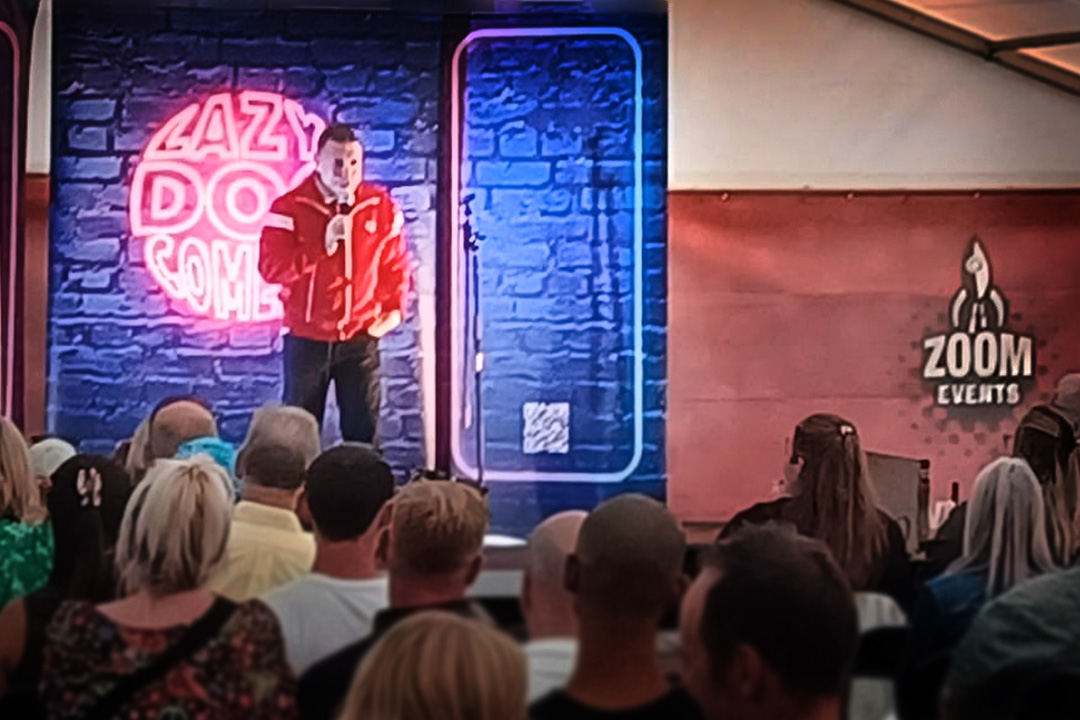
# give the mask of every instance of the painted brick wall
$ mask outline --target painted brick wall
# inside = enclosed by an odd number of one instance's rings
[[[466,54],[465,135],[462,173],[466,193],[475,194],[475,227],[484,237],[481,252],[481,286],[486,362],[484,395],[488,419],[487,465],[490,470],[527,470],[594,475],[617,472],[631,464],[634,442],[633,361],[635,232],[635,87],[637,67],[631,42],[612,35],[573,37],[482,38],[472,41]],[[666,326],[666,49],[664,24],[654,22],[629,28],[642,53],[643,121],[642,243],[644,366],[644,431],[642,459],[627,482],[610,484],[562,483],[496,483],[491,491],[496,527],[502,517],[530,517],[535,521],[561,509],[590,506],[610,495],[633,490],[663,496]],[[522,405],[527,402],[563,402],[570,405],[570,446],[567,454],[524,454]],[[474,456],[471,430],[462,433],[462,453],[471,464]]]
[[[138,157],[160,124],[189,103],[221,91],[270,90],[298,99],[328,120],[351,123],[360,130],[368,150],[368,178],[388,186],[404,211],[421,287],[431,287],[434,274],[439,23],[419,18],[313,13],[228,13],[194,10],[130,12],[82,11],[59,7],[56,16],[56,120],[54,128],[55,200],[52,219],[50,358],[50,415],[53,431],[83,440],[86,448],[104,450],[129,434],[153,404],[166,395],[195,392],[213,402],[221,417],[224,437],[241,439],[253,408],[280,397],[281,344],[278,324],[239,326],[194,318],[162,293],[145,268],[140,242],[131,237],[127,213],[130,180]],[[409,323],[383,342],[384,398],[381,433],[390,460],[402,471],[423,463],[423,441],[417,348],[417,314],[413,312]]]
[[[163,295],[149,274],[127,222],[129,187],[136,162],[155,128],[189,103],[221,91],[270,90],[295,98],[325,118],[357,125],[368,148],[368,177],[390,187],[404,210],[422,292],[434,288],[440,96],[439,90],[440,22],[408,18],[331,13],[228,13],[192,10],[113,14],[64,8],[56,11],[56,89],[49,378],[51,429],[101,451],[128,435],[153,404],[165,395],[195,391],[213,401],[222,416],[224,436],[238,441],[255,406],[280,396],[280,344],[277,325],[238,326],[193,318]],[[480,58],[469,74],[471,104],[465,180],[478,195],[478,229],[489,238],[484,250],[484,303],[491,367],[485,389],[493,460],[516,469],[594,472],[625,466],[632,450],[632,353],[633,65],[629,45],[611,40],[577,42],[551,41],[502,44],[491,67]],[[666,321],[666,26],[663,19],[577,18],[576,24],[621,25],[631,31],[643,50],[644,222],[644,455],[629,483],[499,483],[492,486],[493,529],[521,534],[546,515],[570,507],[586,508],[619,491],[663,495]],[[423,463],[423,435],[415,311],[409,324],[383,342],[384,396],[381,431],[390,461],[402,472]],[[573,404],[575,454],[524,458],[521,452],[522,400],[565,399]],[[567,24],[557,16],[529,15],[528,25]]]

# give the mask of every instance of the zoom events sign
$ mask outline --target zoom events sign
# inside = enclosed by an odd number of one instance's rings
[[[922,375],[924,380],[935,384],[935,404],[942,406],[1016,406],[1022,401],[1022,383],[1034,378],[1034,341],[1032,337],[1010,332],[1008,326],[1008,303],[1001,291],[994,286],[989,258],[979,238],[973,238],[962,267],[962,285],[952,299],[949,315],[953,331],[923,338],[925,358]]]

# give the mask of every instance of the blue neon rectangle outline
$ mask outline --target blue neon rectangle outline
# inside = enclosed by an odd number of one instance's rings
[[[607,473],[582,473],[485,470],[485,480],[525,482],[577,482],[610,483],[622,482],[634,473],[643,459],[644,443],[644,328],[643,305],[644,283],[644,190],[643,53],[637,39],[624,29],[612,27],[584,28],[567,27],[563,28],[510,28],[477,30],[465,37],[455,51],[452,67],[451,196],[459,206],[463,184],[461,178],[463,111],[461,96],[460,63],[465,50],[474,41],[481,38],[556,37],[580,37],[584,36],[617,37],[629,45],[635,57],[635,119],[634,142],[635,157],[634,226],[634,450],[630,463],[620,471]],[[460,219],[455,212],[451,222],[453,243],[451,276],[455,291],[451,293],[451,452],[455,469],[475,477],[478,469],[466,461],[461,451],[462,404],[461,371],[464,365],[460,289]]]

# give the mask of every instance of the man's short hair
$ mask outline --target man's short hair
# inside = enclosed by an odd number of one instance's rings
[[[243,479],[245,483],[278,490],[295,491],[303,485],[306,477],[306,462],[304,456],[289,447],[271,443],[258,443],[244,447],[244,470]]]
[[[317,151],[321,151],[327,143],[332,141],[344,144],[354,142],[358,142],[358,138],[355,132],[351,126],[344,124],[334,124],[327,127],[321,134],[317,143]]]
[[[421,481],[405,485],[394,500],[391,531],[393,563],[416,574],[435,575],[449,574],[465,567],[481,552],[489,517],[486,503],[475,489],[458,482]]]
[[[589,514],[582,525],[574,554],[580,566],[578,595],[581,600],[610,615],[638,618],[659,618],[676,599],[673,594],[676,582],[681,575],[686,549],[685,537],[676,519],[661,503],[644,495],[627,494],[605,501]]]
[[[699,631],[712,673],[721,670],[739,645],[752,647],[774,671],[788,694],[810,698],[836,696],[845,692],[858,643],[858,618],[853,593],[844,575],[822,542],[799,536],[789,529],[774,527],[748,527],[718,545],[704,561],[704,567],[717,570],[721,576],[707,592]]]
[[[155,407],[149,417],[149,435],[147,449],[148,461],[173,458],[183,443],[200,437],[217,437],[218,431],[212,410],[207,402],[195,396],[176,396],[163,399]]]
[[[371,449],[355,445],[343,445],[327,451],[317,458],[308,470],[305,493],[312,520],[320,535],[332,543],[354,540],[368,531],[385,503],[394,496],[395,481],[390,467]]]
[[[321,441],[318,423],[314,416],[304,408],[267,403],[255,410],[250,423],[246,437],[238,453],[237,462],[237,473],[241,478],[248,472],[245,459],[248,448],[257,445],[276,445],[288,448],[302,457],[305,469],[318,457],[321,447]]]

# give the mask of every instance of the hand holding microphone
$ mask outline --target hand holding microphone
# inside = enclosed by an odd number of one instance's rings
[[[339,214],[331,218],[326,227],[325,240],[325,248],[328,256],[332,256],[337,250],[340,244],[346,240],[347,232],[347,216]]]

